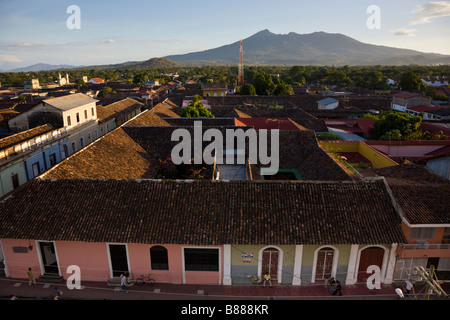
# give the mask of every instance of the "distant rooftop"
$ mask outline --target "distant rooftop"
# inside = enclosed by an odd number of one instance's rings
[[[94,102],[98,102],[98,100],[92,98],[84,94],[80,93],[76,93],[55,98],[51,98],[43,100],[43,103],[47,104],[58,109],[65,111],[85,105]]]

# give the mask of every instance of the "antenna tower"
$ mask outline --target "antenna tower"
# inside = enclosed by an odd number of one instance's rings
[[[244,85],[244,77],[243,58],[243,42],[241,39],[240,44],[239,57],[238,76],[238,85]]]

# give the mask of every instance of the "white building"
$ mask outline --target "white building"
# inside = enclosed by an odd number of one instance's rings
[[[65,77],[62,77],[60,73],[58,73],[57,83],[59,86],[63,86],[68,85],[70,84],[69,79],[69,75],[66,73]]]
[[[319,110],[332,110],[337,108],[339,104],[339,101],[335,99],[331,98],[327,98],[319,101],[317,101]]]
[[[439,76],[433,77],[428,76],[423,78],[422,77],[422,82],[429,86],[439,87],[440,86],[445,86],[449,84],[449,81],[447,77],[443,76]]]
[[[29,79],[24,81],[24,89],[30,89],[35,90],[33,89],[38,89],[40,88],[39,79]]]
[[[95,133],[98,126],[97,119],[96,104],[98,100],[93,99],[81,93],[77,93],[55,98],[45,99],[29,110],[18,115],[8,121],[9,128],[13,132],[18,132],[30,129],[38,124],[41,125],[46,123],[50,123],[55,127],[63,127],[67,130],[69,135],[68,140],[69,150],[69,154],[72,154],[93,141],[98,138],[98,134]]]

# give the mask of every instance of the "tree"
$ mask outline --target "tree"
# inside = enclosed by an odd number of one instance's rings
[[[425,88],[426,86],[422,81],[420,76],[421,75],[412,71],[407,71],[407,72],[402,73],[399,85],[402,90],[409,91],[419,91]]]
[[[239,94],[241,95],[245,95],[254,96],[256,95],[256,91],[254,86],[250,84],[245,84],[245,85],[241,87]]]
[[[255,76],[252,82],[253,87],[254,86],[257,95],[270,95],[275,88],[273,81],[271,76],[266,74],[267,73],[260,73]]]
[[[206,108],[202,102],[202,97],[198,95],[195,95],[187,107],[181,109],[181,117],[194,118],[214,118],[214,115]]]
[[[388,111],[382,113],[379,119],[374,122],[374,126],[373,135],[375,139],[381,139],[394,140],[401,139],[402,136],[406,136],[419,131],[420,125],[422,118],[418,116],[411,116],[405,113],[399,112]]]
[[[99,97],[104,97],[108,94],[116,94],[117,92],[110,87],[109,86],[105,86],[101,88],[99,93],[98,96]]]
[[[273,95],[294,95],[294,90],[293,92],[292,86],[282,82],[275,86],[275,88],[273,92]]]
[[[142,84],[147,80],[147,76],[143,73],[139,73],[139,74],[134,75],[133,79],[133,83],[136,84]]]

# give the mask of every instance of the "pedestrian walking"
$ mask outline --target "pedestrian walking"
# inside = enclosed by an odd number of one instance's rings
[[[406,282],[406,291],[405,296],[408,296],[412,289],[413,289],[413,285],[410,280],[411,279],[407,279]]]
[[[125,291],[125,289],[127,294],[128,292],[127,284],[128,282],[128,272],[123,272],[125,273],[120,276],[121,280],[121,287],[122,291]]]
[[[35,279],[32,271],[30,267],[28,270],[29,285],[31,286],[31,284],[36,284],[36,280]]]
[[[267,282],[268,282],[270,287],[272,287],[271,277],[269,273],[267,272],[266,272],[263,277],[264,281],[263,282],[263,287],[265,287],[266,283]]]
[[[342,296],[341,286],[340,281],[336,281],[334,291],[332,295],[334,296],[339,293],[339,296]]]
[[[332,277],[326,280],[326,283],[329,287],[329,293],[333,293],[334,291],[334,286],[336,281],[335,281],[334,277]]]

